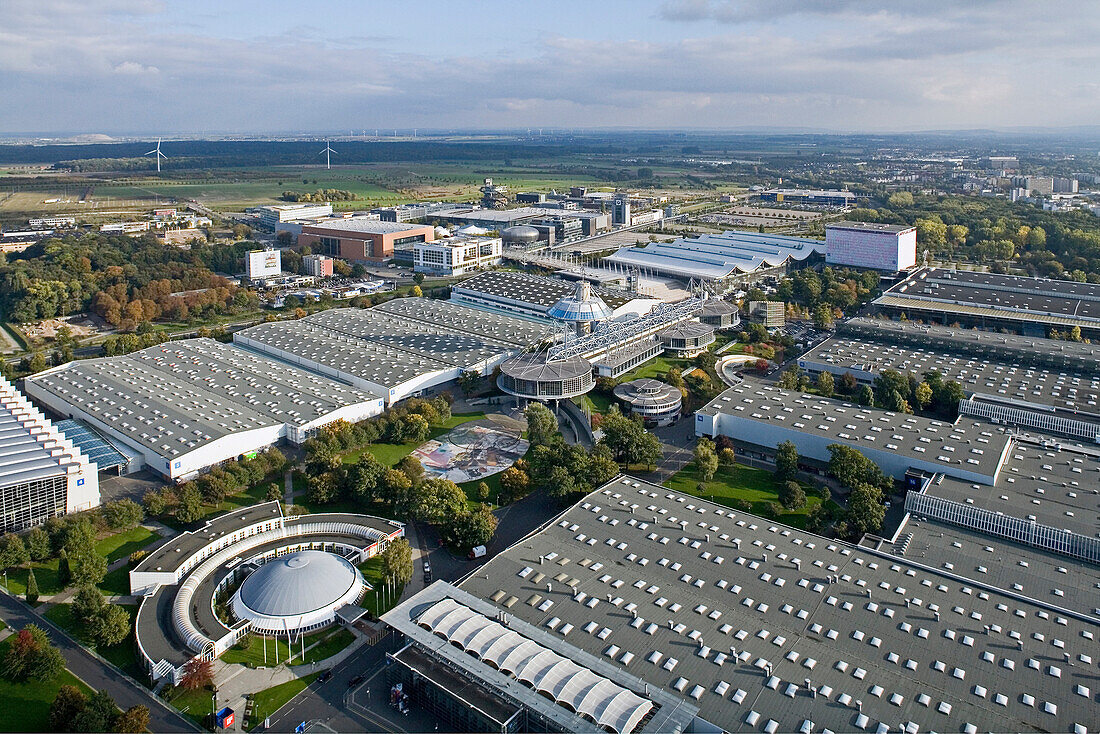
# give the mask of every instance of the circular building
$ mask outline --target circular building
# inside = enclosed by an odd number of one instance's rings
[[[579,357],[548,361],[545,354],[531,353],[520,355],[501,364],[501,373],[497,382],[499,389],[514,396],[537,400],[571,398],[588,392],[595,385],[592,367],[588,361]]]
[[[582,335],[590,332],[592,323],[603,321],[611,318],[613,313],[610,307],[598,296],[592,292],[591,286],[588,281],[580,280],[573,294],[562,297],[548,309],[547,315],[555,319],[573,323],[577,335]]]
[[[703,351],[715,341],[714,327],[694,320],[686,320],[670,327],[658,333],[659,338],[666,351],[682,357],[691,357]]]
[[[718,329],[734,328],[740,324],[740,320],[737,306],[727,301],[711,299],[704,303],[699,319],[703,323]]]
[[[539,230],[533,227],[526,225],[519,225],[506,228],[501,232],[502,241],[504,246],[513,246],[522,248],[530,246],[539,242],[541,236]]]
[[[336,610],[348,604],[357,604],[367,588],[360,571],[347,560],[335,554],[316,550],[303,550],[274,558],[261,566],[247,577],[232,598],[232,611],[237,618],[250,621],[252,631],[273,634],[316,629],[335,621]]]
[[[629,405],[632,414],[640,416],[645,423],[658,426],[669,425],[679,418],[682,404],[682,393],[677,389],[656,379],[640,378],[614,387],[614,396]]]

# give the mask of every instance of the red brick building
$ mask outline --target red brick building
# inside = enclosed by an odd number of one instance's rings
[[[433,242],[435,229],[431,226],[405,223],[385,222],[357,217],[335,221],[303,225],[297,244],[306,246],[320,245],[316,250],[325,255],[354,262],[369,261],[380,261],[392,258],[395,245],[418,242]]]

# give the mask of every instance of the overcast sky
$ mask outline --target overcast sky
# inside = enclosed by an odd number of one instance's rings
[[[770,126],[859,131],[1100,124],[1100,1],[922,0],[918,2],[854,0],[486,0],[479,2],[412,0],[243,1],[233,0],[0,0],[0,132],[160,133],[326,131],[343,129],[560,127],[733,128]]]

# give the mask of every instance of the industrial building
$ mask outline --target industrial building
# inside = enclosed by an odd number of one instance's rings
[[[740,231],[727,231],[720,234],[705,234],[695,238],[680,238],[670,242],[652,242],[643,247],[624,247],[603,259],[618,265],[637,268],[642,271],[682,279],[695,279],[730,284],[739,276],[783,272],[790,264],[809,262],[812,256],[825,254],[825,241]]]
[[[541,320],[548,319],[547,312],[557,302],[573,293],[575,286],[562,280],[524,273],[507,271],[484,272],[452,286],[450,300],[480,308]],[[612,318],[621,318],[639,315],[648,311],[656,304],[656,300],[627,292],[600,289],[594,292],[611,308]]]
[[[448,202],[420,202],[372,209],[371,214],[377,215],[381,221],[402,223],[428,219],[458,209],[468,209],[470,205]]]
[[[256,207],[249,211],[257,216],[259,223],[269,229],[274,230],[279,224],[293,220],[304,220],[319,219],[333,215],[333,208],[331,203],[297,203]]]
[[[916,263],[916,228],[911,226],[846,221],[826,226],[826,263],[833,265],[867,268],[893,273],[913,267]]]
[[[304,633],[338,621],[353,622],[366,613],[357,603],[368,588],[355,566],[383,551],[389,542],[405,534],[402,523],[364,515],[331,512],[285,517],[278,502],[270,502],[231,511],[209,521],[196,530],[181,533],[143,558],[129,573],[130,593],[142,598],[135,624],[135,637],[141,663],[153,680],[178,685],[190,659],[214,660],[248,634],[276,637],[292,650],[304,644]],[[214,610],[223,603],[235,613],[232,622]],[[279,645],[274,645],[272,665],[278,664]]]
[[[983,485],[994,485],[1012,445],[1011,436],[1005,427],[963,416],[953,424],[913,415],[906,415],[781,389],[763,381],[746,377],[740,384],[727,390],[695,413],[696,436],[716,437],[724,435],[764,456],[771,456],[780,442],[793,441],[803,459],[825,467],[830,457],[828,445],[841,444],[854,448],[876,464],[888,475],[900,480],[912,469],[931,475],[940,474]]]
[[[835,190],[783,189],[776,188],[759,193],[759,201],[766,202],[836,207],[854,206],[858,200],[858,196],[849,191]]]
[[[547,336],[547,326],[454,303],[417,298],[396,299],[370,309],[329,309],[298,320],[265,323],[234,333],[234,343],[383,396],[387,405],[459,377],[464,372],[487,373],[504,360]]]
[[[427,242],[418,242],[413,245],[413,267],[416,272],[444,276],[460,276],[473,271],[495,266],[502,263],[502,239],[493,237],[449,237]]]
[[[244,454],[278,444],[282,439],[299,445],[320,428],[336,420],[358,421],[381,413],[385,404],[380,396],[254,353],[209,339],[192,339],[165,343],[123,356],[76,361],[41,372],[24,380],[27,394],[60,416],[84,420],[106,436],[141,453],[147,467],[177,482],[193,477],[205,469]]]
[[[828,372],[838,377],[850,372],[862,384],[871,384],[881,372],[888,369],[922,376],[933,369],[947,380],[957,380],[968,396],[959,407],[961,413],[987,418],[999,423],[1064,435],[1095,443],[1100,440],[1100,369],[1095,362],[1084,366],[1085,372],[1023,364],[1011,359],[999,361],[994,354],[956,353],[941,346],[924,348],[893,341],[890,337],[906,328],[914,338],[923,332],[918,325],[896,325],[897,329],[880,331],[881,339],[837,337],[821,343],[797,359],[799,367],[811,375]],[[1048,345],[1055,352],[1059,341],[1032,339],[1032,350],[1042,352]]]
[[[432,226],[388,222],[360,217],[353,217],[304,225],[298,239],[298,245],[321,250],[320,254],[355,262],[380,262],[394,257],[394,248],[404,245],[412,246],[415,242],[432,242],[435,238],[435,230]]]
[[[1053,328],[1064,332],[1078,326],[1085,337],[1100,338],[1100,285],[1088,283],[936,268],[921,268],[901,282],[886,290],[874,303],[880,311],[895,317],[992,329],[1006,329],[1029,336],[1045,337]]]
[[[941,569],[885,551],[831,540],[629,477],[618,477],[489,561],[455,587],[438,581],[382,617],[405,644],[391,675],[411,682],[414,702],[451,699],[468,710],[475,693],[501,703],[530,730],[643,732],[652,731],[740,732],[889,731],[1087,731],[1095,722],[1095,645],[1100,619],[1064,609],[1038,587],[1023,591],[993,586],[972,568]],[[447,670],[467,686],[440,687],[436,670]],[[600,696],[581,697],[569,682],[587,681]],[[611,693],[620,704],[595,706]]]
[[[100,503],[97,466],[63,434],[7,380],[0,376],[0,505],[0,532],[16,532],[42,524],[50,518],[92,508]]]

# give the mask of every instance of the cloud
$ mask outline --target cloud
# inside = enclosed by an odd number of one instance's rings
[[[658,32],[616,38],[614,33],[575,32],[568,22],[506,53],[484,49],[498,29],[477,18],[466,28],[432,28],[430,18],[410,18],[406,27],[386,27],[383,36],[350,24],[284,27],[269,24],[253,37],[219,37],[218,15],[188,14],[189,24],[172,23],[167,5],[139,0],[111,0],[101,3],[8,0],[0,33],[0,97],[35,101],[0,108],[0,130],[221,131],[329,130],[338,128],[564,126],[706,127],[767,126],[872,129],[1095,123],[1097,107],[1093,69],[1100,68],[1100,5],[1066,4],[1056,13],[1042,13],[1021,0],[895,4],[867,0],[742,2],[687,0],[650,6]],[[448,46],[426,41],[442,31],[464,39]]]

